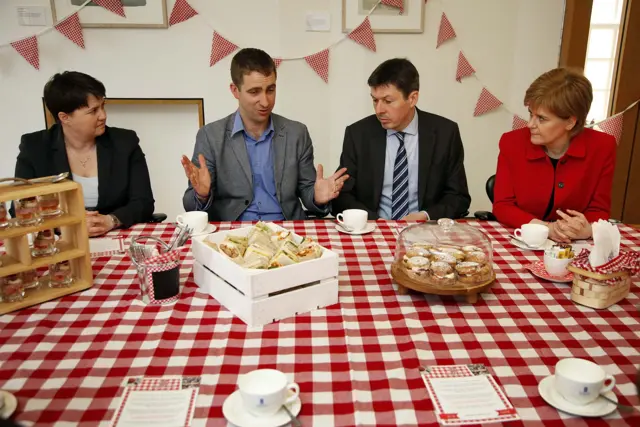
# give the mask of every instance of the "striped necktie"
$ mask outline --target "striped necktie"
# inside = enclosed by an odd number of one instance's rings
[[[399,146],[397,153],[394,166],[392,193],[392,219],[396,220],[400,219],[409,214],[409,206],[408,163],[407,156],[404,144],[404,140],[405,134],[402,132],[398,132],[394,134],[398,138]]]

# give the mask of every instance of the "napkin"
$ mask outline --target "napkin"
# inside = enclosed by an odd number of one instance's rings
[[[594,245],[589,256],[589,262],[592,267],[597,267],[605,264],[619,255],[620,249],[620,233],[616,225],[602,219],[592,224],[592,232],[594,243]]]

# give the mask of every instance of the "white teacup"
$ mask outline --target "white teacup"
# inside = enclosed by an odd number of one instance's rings
[[[549,255],[545,253],[544,258],[544,263],[545,269],[551,276],[562,277],[569,273],[567,267],[574,259],[559,259]]]
[[[367,211],[359,209],[347,209],[337,215],[336,219],[339,224],[346,226],[348,231],[359,231],[365,228],[367,224],[368,215]]]
[[[192,233],[199,233],[205,230],[208,224],[208,213],[200,211],[191,211],[193,212],[188,212],[178,215],[176,219],[177,223],[182,226],[186,225],[192,229]]]
[[[514,235],[519,239],[525,242],[528,246],[536,248],[542,246],[547,240],[549,231],[546,225],[538,224],[523,224],[520,228],[515,230]]]
[[[238,384],[245,408],[250,413],[257,416],[268,416],[277,413],[284,404],[295,402],[299,395],[299,388],[298,384],[289,382],[286,376],[283,372],[272,369],[260,369],[247,373],[240,377]]]
[[[555,387],[561,396],[570,402],[579,405],[585,405],[590,403],[597,399],[601,393],[605,393],[612,390],[615,385],[615,380],[613,376],[609,375],[598,365],[588,360],[575,358],[568,358],[560,361],[556,364],[555,371]],[[606,381],[610,381],[608,385],[604,385]]]

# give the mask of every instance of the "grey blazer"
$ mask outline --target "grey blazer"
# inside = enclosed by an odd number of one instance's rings
[[[206,125],[198,131],[192,161],[199,166],[198,155],[203,154],[212,179],[210,194],[213,199],[207,211],[211,221],[236,221],[253,200],[253,181],[252,172],[243,134],[240,132],[231,137],[236,112],[224,118]],[[286,220],[306,220],[306,214],[301,205],[301,201],[308,211],[320,216],[327,216],[331,206],[316,206],[314,202],[314,187],[316,176],[311,138],[305,125],[278,115],[272,114],[274,133],[272,141],[272,154],[277,197]],[[186,211],[198,210],[193,188],[190,183],[183,197],[183,204]]]

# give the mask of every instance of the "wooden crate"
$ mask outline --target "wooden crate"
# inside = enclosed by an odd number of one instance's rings
[[[246,236],[253,227],[244,227],[226,231],[220,231],[207,236],[200,236],[192,238],[192,251],[195,261],[193,269],[195,282],[202,291],[210,295],[231,312],[252,327],[258,326],[337,303],[338,299],[338,283],[339,261],[338,254],[325,248],[320,258],[273,269],[250,269],[240,266],[205,243],[205,240],[219,244],[224,241],[228,234]],[[293,233],[297,242],[301,241],[303,237]],[[285,231],[282,227],[274,226],[276,231]]]
[[[46,284],[35,290],[28,290],[23,300],[19,302],[0,302],[0,315],[44,302],[90,288],[93,283],[88,235],[86,223],[84,202],[81,185],[69,180],[65,180],[57,183],[10,185],[0,185],[0,202],[11,201],[23,198],[55,193],[59,193],[61,206],[65,213],[59,217],[48,219],[37,225],[9,227],[0,231],[0,240],[3,241],[6,253],[0,256],[0,278],[21,272],[48,266],[63,261],[70,261],[74,282],[67,288],[49,288]],[[61,235],[56,245],[58,252],[52,256],[32,258],[27,235],[42,230],[56,228],[61,229]]]
[[[574,302],[589,307],[597,309],[602,309],[607,308],[627,297],[629,293],[631,285],[631,278],[629,273],[624,271],[608,274],[601,274],[588,271],[570,265],[567,269],[574,274],[571,297]],[[619,280],[612,284],[604,282],[617,277]]]

